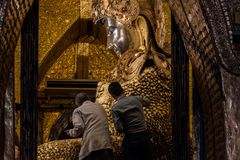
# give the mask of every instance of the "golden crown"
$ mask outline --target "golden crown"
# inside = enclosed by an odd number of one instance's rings
[[[105,17],[113,17],[118,21],[124,24],[131,24],[132,21],[136,19],[139,14],[140,9],[139,8],[139,4],[137,0],[93,0],[93,20],[95,23],[101,19]]]

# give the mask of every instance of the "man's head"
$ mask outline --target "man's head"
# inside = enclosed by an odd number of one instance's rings
[[[80,93],[76,95],[75,98],[75,104],[78,106],[82,105],[83,102],[87,100],[90,100],[87,94],[85,93]]]
[[[111,95],[114,99],[116,99],[123,94],[124,94],[124,90],[123,89],[119,83],[120,82],[111,82],[109,85],[108,90]]]

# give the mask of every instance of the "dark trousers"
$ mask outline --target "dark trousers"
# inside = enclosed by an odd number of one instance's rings
[[[93,151],[88,155],[88,156],[83,159],[84,160],[113,160],[114,158],[112,149],[101,149],[103,150]]]
[[[126,160],[152,160],[152,153],[151,148],[150,139],[149,135],[147,131],[144,131],[144,132],[128,134],[125,135],[122,145],[123,146],[124,158]]]

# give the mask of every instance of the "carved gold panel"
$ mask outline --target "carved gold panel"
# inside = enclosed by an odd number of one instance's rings
[[[62,35],[70,26],[75,20],[79,15],[79,7],[80,1],[78,0],[40,0],[39,5],[39,62],[41,62],[48,52],[52,47],[58,40]]]

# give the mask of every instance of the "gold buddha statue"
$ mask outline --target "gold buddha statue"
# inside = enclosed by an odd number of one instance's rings
[[[142,5],[136,0],[97,0],[93,4],[93,10],[94,22],[102,24],[106,27],[107,37],[107,46],[109,49],[113,49],[119,58],[114,69],[107,74],[98,85],[96,98],[96,102],[102,104],[106,110],[110,124],[110,130],[112,134],[114,145],[117,149],[116,154],[121,155],[120,151],[120,147],[122,137],[115,129],[111,117],[111,106],[113,105],[114,101],[108,93],[107,89],[108,85],[111,81],[119,81],[122,85],[127,95],[141,95],[151,100],[151,106],[144,109],[147,124],[152,137],[154,159],[170,159],[171,157],[172,138],[171,109],[171,78],[170,65],[165,53],[159,53],[152,31],[153,30],[149,19],[143,14],[141,14],[142,10],[141,6],[147,2],[140,1]]]
[[[149,1],[143,0],[93,0],[93,21],[96,23],[100,23],[106,27],[107,41],[107,46],[109,49],[113,49],[118,56],[118,60],[116,66],[98,84],[96,96],[96,102],[103,105],[107,113],[109,123],[109,127],[112,137],[113,146],[114,146],[115,159],[122,159],[121,148],[122,136],[115,129],[112,120],[111,111],[111,107],[114,101],[109,94],[107,89],[110,82],[118,80],[122,85],[127,96],[132,94],[141,95],[151,100],[151,104],[150,107],[144,109],[146,122],[151,135],[151,140],[153,148],[154,159],[171,159],[172,153],[172,131],[171,108],[171,77],[170,64],[166,54],[159,49],[154,38],[153,27],[151,19],[146,17],[153,16],[153,11],[144,5],[149,4]],[[75,140],[63,140],[51,142],[41,145],[38,150],[38,159],[55,159],[57,154],[59,158],[68,159],[73,159],[77,157],[78,151],[81,147],[79,139]],[[51,152],[53,148],[55,152]]]

